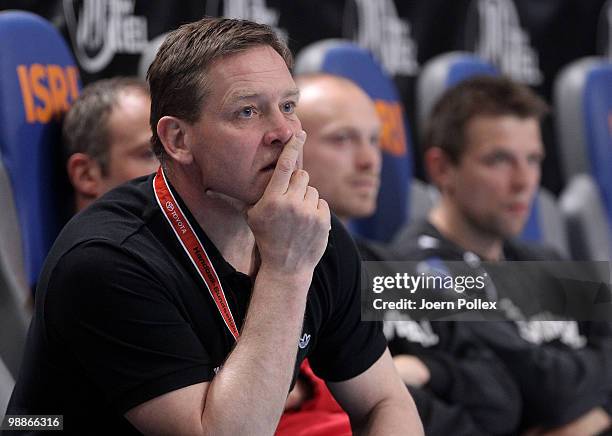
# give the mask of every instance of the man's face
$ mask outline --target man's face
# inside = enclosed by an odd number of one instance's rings
[[[375,211],[381,165],[381,153],[379,147],[379,139],[381,126],[374,104],[363,91],[353,84],[333,79],[325,78],[307,82],[301,89],[301,99],[298,114],[308,135],[304,148],[304,167],[310,175],[310,184],[318,189],[320,196],[328,202],[332,210],[342,219],[348,219],[369,216]]]
[[[151,133],[149,124],[150,104],[150,98],[141,91],[128,89],[121,92],[117,98],[117,102],[110,115],[108,121],[109,147],[107,174],[101,178],[102,187],[101,192],[105,192],[126,181],[156,171],[159,163],[151,149],[150,139]]]
[[[513,116],[479,116],[468,122],[465,133],[466,147],[457,164],[451,166],[445,189],[451,202],[455,204],[457,210],[473,228],[490,236],[505,238],[518,235],[523,228],[529,215],[531,204],[540,181],[541,162],[544,154],[538,120],[531,118],[523,119]]]
[[[234,55],[215,61],[209,69],[207,79],[209,92],[206,97],[199,120],[188,127],[187,142],[199,171],[203,187],[232,197],[248,204],[254,204],[262,195],[271,177],[283,147],[295,133],[301,130],[301,125],[295,113],[298,96],[297,88],[282,57],[271,47],[262,45]]]

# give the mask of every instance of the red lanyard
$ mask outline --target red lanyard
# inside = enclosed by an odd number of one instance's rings
[[[224,293],[222,286],[215,269],[210,260],[202,244],[169,188],[162,167],[160,166],[153,180],[153,188],[157,202],[167,220],[198,273],[204,282],[220,313],[228,329],[236,341],[240,336]]]

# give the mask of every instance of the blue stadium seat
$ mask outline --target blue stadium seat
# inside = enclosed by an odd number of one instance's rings
[[[606,207],[612,207],[612,138],[612,127],[610,119],[612,112],[612,62],[601,58],[589,57],[572,62],[560,72],[554,87],[554,98],[557,115],[557,124],[563,167],[567,181],[574,175],[581,173],[589,173],[593,175],[600,186],[605,189]]]
[[[66,206],[66,201],[61,195],[61,190],[66,188],[60,182],[62,175],[60,145],[60,119],[79,94],[80,84],[78,70],[69,49],[58,31],[47,21],[33,14],[19,11],[0,12],[0,157],[8,175],[15,203],[18,222],[15,231],[21,234],[28,286],[35,284],[44,259],[59,230],[66,212],[62,208]]]
[[[560,197],[560,203],[561,209],[569,237],[569,242],[572,258],[577,260],[600,261],[610,261],[612,257],[612,232],[610,232],[606,215],[601,197],[600,191],[591,175],[586,173],[574,175],[569,183],[563,190]]]
[[[521,239],[532,242],[543,243],[554,248],[566,258],[571,258],[571,252],[569,246],[568,235],[562,214],[559,202],[551,192],[541,186],[532,205],[532,209],[530,215],[521,235]]]
[[[351,222],[351,230],[364,237],[380,241],[390,241],[394,234],[406,221],[408,216],[409,190],[413,166],[409,143],[409,133],[402,104],[394,83],[370,52],[349,41],[341,40],[325,40],[313,44],[303,49],[296,58],[295,74],[324,72],[348,78],[362,87],[374,101],[383,123],[383,132],[381,142],[383,157],[381,180],[377,212],[371,217]]]
[[[567,188],[564,194],[566,201],[564,210],[567,218],[574,225],[584,226],[582,230],[572,229],[585,235],[583,242],[604,240],[608,245],[608,261],[612,253],[612,63],[602,58],[589,57],[572,62],[560,72],[554,87],[554,97],[556,113],[556,125]],[[590,246],[577,246],[580,240],[573,240],[572,250],[577,250],[582,258],[588,253],[587,258],[597,252],[601,253],[601,248]],[[595,210],[601,210],[603,214],[593,215]],[[574,181],[580,176],[580,182]],[[597,257],[603,260],[600,253]]]
[[[423,131],[425,121],[433,107],[445,90],[459,83],[467,78],[477,75],[499,75],[498,70],[493,65],[470,53],[457,51],[442,54],[433,58],[426,63],[417,80],[416,99],[417,97],[417,120],[419,133]]]

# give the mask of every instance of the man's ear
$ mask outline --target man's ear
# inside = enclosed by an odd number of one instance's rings
[[[90,156],[84,153],[74,153],[69,158],[67,164],[67,170],[68,176],[77,196],[80,196],[89,199],[94,199],[98,197],[102,194],[102,172],[99,164]]]
[[[188,165],[193,161],[193,157],[190,146],[189,140],[192,129],[190,125],[181,119],[171,116],[164,116],[157,122],[157,133],[162,143],[167,154],[174,160],[184,165]]]
[[[424,155],[424,162],[427,173],[431,182],[442,192],[450,188],[453,183],[453,176],[455,165],[445,151],[438,147],[432,147],[427,149]]]

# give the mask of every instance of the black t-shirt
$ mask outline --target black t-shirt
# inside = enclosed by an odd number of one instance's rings
[[[151,176],[128,183],[109,193],[69,222],[52,248],[42,273],[36,298],[36,311],[30,330],[23,366],[8,408],[9,414],[63,414],[66,433],[83,434],[129,434],[137,432],[122,415],[131,408],[170,391],[212,379],[232,349],[235,342],[208,292],[159,209],[153,195],[152,180]],[[378,359],[386,347],[380,324],[361,322],[359,295],[360,264],[353,241],[334,217],[327,249],[315,270],[307,301],[304,323],[295,368],[308,356],[316,374],[328,381],[343,381],[362,373]],[[252,290],[252,280],[227,263],[177,196],[178,200],[207,252],[219,276],[238,327],[242,325]]]

